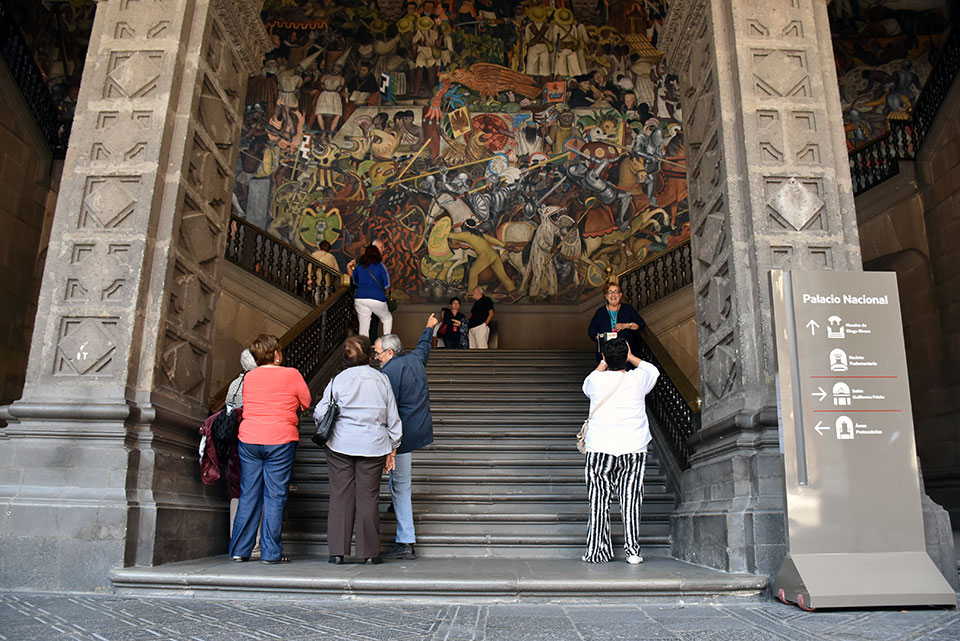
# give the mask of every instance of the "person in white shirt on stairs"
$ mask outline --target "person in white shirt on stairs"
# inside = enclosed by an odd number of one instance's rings
[[[643,561],[639,542],[643,481],[648,447],[651,437],[645,406],[645,397],[653,388],[660,373],[657,368],[633,355],[625,338],[617,338],[605,343],[602,348],[603,358],[598,366],[584,381],[582,390],[590,399],[590,414],[585,436],[585,478],[588,491],[589,511],[586,551],[581,560],[591,563],[603,563],[613,559],[614,554],[610,531],[609,504],[612,492],[616,492],[620,503],[625,539],[624,547],[628,564],[638,564]],[[636,368],[626,372],[627,363]]]

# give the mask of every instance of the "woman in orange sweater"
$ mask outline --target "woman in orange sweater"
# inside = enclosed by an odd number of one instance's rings
[[[295,368],[281,367],[282,357],[278,337],[260,334],[249,347],[259,367],[247,373],[243,388],[243,418],[239,427],[239,451],[241,462],[241,494],[228,553],[234,562],[248,561],[255,543],[257,527],[262,517],[261,562],[268,564],[285,563],[289,560],[282,552],[280,531],[299,434],[298,410],[307,408],[311,401],[310,392],[301,374]]]

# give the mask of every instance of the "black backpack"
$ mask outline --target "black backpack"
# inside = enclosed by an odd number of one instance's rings
[[[215,415],[211,428],[211,433],[219,461],[225,463],[234,444],[238,442],[239,425],[242,417],[242,408],[234,408],[228,411],[232,404],[228,404]],[[244,373],[241,377],[241,382],[237,390],[242,393]]]

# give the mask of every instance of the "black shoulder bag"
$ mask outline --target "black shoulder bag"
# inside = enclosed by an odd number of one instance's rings
[[[396,299],[389,295],[386,290],[376,277],[372,273],[367,266],[364,266],[368,273],[381,288],[384,292],[388,309],[391,313],[397,309],[398,305]]]
[[[324,415],[320,418],[316,420],[316,430],[311,440],[320,447],[323,447],[328,440],[332,438],[334,429],[339,413],[339,407],[333,395],[335,376],[330,385],[330,396],[327,409]]]

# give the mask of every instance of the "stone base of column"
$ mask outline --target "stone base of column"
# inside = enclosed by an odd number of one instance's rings
[[[684,472],[682,478],[682,502],[671,518],[672,526],[672,555],[679,559],[731,572],[743,572],[773,576],[777,571],[786,552],[782,459],[778,453],[735,454],[724,459],[704,461]]]
[[[10,420],[0,452],[0,584],[8,589],[95,590],[109,586],[109,569],[137,565],[152,565],[225,553],[228,540],[228,507],[225,484],[209,487],[201,484],[195,434],[164,416],[153,422],[142,422],[154,412],[143,412],[125,404],[47,404],[18,402],[7,408]]]
[[[943,507],[934,501],[926,491],[924,478],[922,470],[920,476],[921,504],[926,550],[934,563],[955,591],[960,591],[960,577],[958,577],[958,566],[950,515]]]

